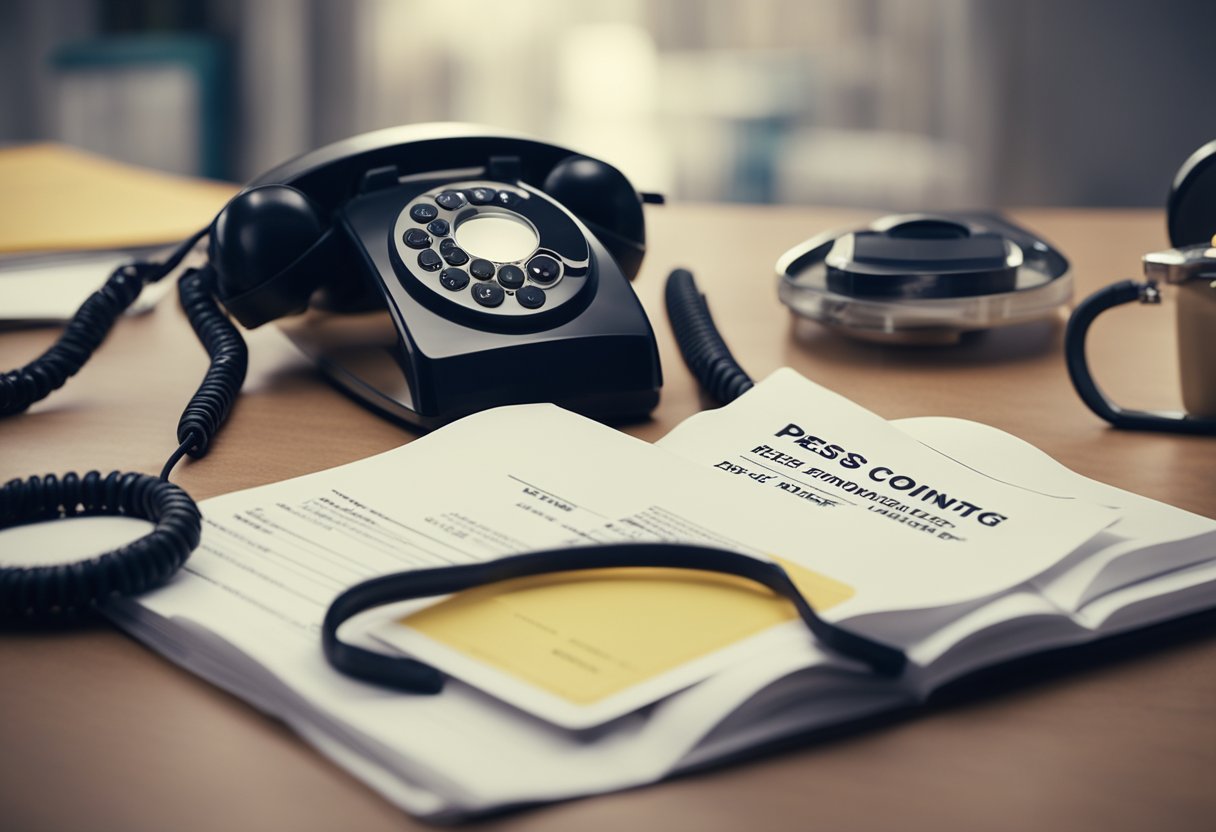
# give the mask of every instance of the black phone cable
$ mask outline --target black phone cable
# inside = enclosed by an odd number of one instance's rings
[[[119,316],[135,301],[145,284],[158,281],[175,269],[208,231],[202,229],[180,245],[162,264],[138,262],[121,266],[112,273],[103,286],[87,298],[68,323],[60,336],[48,350],[25,366],[5,373],[0,377],[0,418],[22,412],[63,385],[68,378],[76,374],[105,339]]]
[[[704,296],[700,293],[691,272],[685,269],[675,269],[668,277],[665,288],[665,298],[668,317],[681,352],[688,366],[705,390],[721,403],[729,403],[752,387],[754,382],[733,357],[714,323]]]
[[[329,605],[322,627],[322,650],[331,665],[352,677],[411,693],[434,694],[442,690],[445,678],[436,668],[419,660],[374,652],[339,638],[339,627],[356,614],[386,604],[453,593],[470,588],[520,578],[554,573],[629,567],[662,568],[714,572],[732,575],[759,583],[791,602],[804,624],[824,646],[869,666],[875,673],[888,677],[900,676],[908,661],[901,649],[844,629],[821,618],[780,565],[729,551],[696,545],[664,542],[611,543],[529,553],[472,564],[402,572],[369,579],[345,590]]]
[[[201,269],[187,271],[177,283],[181,305],[197,336],[209,355],[210,364],[203,380],[180,417],[177,434],[180,445],[164,466],[161,475],[165,480],[174,466],[186,454],[195,459],[203,457],[209,449],[212,439],[227,418],[244,382],[248,365],[248,348],[242,336],[216,302],[216,274],[209,265]]]
[[[72,517],[97,516],[124,516],[152,521],[156,525],[149,534],[104,554],[77,562],[38,566],[0,566],[0,626],[15,627],[75,622],[91,612],[95,604],[115,596],[136,594],[164,582],[176,571],[199,543],[202,518],[195,502],[178,486],[149,475],[114,471],[103,477],[97,470],[81,476],[74,473],[11,480],[0,488],[0,528]]]
[[[245,342],[216,304],[214,274],[208,269],[187,271],[178,283],[182,305],[212,361],[206,376],[182,416],[178,429],[179,445],[158,477],[138,473],[114,471],[103,477],[98,471],[13,479],[0,488],[0,529],[69,517],[110,515],[149,520],[155,524],[151,533],[114,550],[79,562],[39,566],[0,566],[0,626],[19,627],[74,622],[89,614],[98,603],[115,596],[137,594],[164,582],[180,568],[201,538],[201,512],[187,493],[166,478],[184,453],[196,458],[206,454],[213,436],[227,416],[243,382],[248,362]],[[163,263],[137,263],[121,266],[82,305],[54,345],[35,361],[0,377],[0,416],[18,414],[56,389],[79,370],[105,338],[120,314],[132,303],[146,283],[158,281],[174,271],[207,232],[205,228],[181,244]]]

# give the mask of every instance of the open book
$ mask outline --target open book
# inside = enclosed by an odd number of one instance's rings
[[[986,426],[954,419],[921,418],[891,423],[785,369],[724,408],[694,416],[653,446],[546,404],[504,408],[475,415],[385,454],[320,473],[205,501],[203,542],[178,578],[155,592],[108,607],[113,620],[168,657],[273,715],[396,804],[419,816],[455,819],[506,806],[591,794],[651,782],[788,735],[916,704],[942,684],[983,666],[1140,627],[1216,605],[1216,522],[1078,476],[1020,440]],[[318,631],[328,602],[346,586],[381,573],[490,559],[528,550],[620,540],[677,540],[718,546],[780,563],[826,619],[906,650],[910,665],[898,679],[876,677],[860,663],[820,648],[786,603],[759,588],[709,574],[637,570],[526,581],[376,610],[347,623],[343,638],[384,651],[400,651],[437,665],[452,678],[437,697],[399,694],[347,679],[325,664]]]

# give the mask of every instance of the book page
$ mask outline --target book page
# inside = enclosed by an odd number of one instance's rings
[[[1077,474],[1029,443],[990,426],[954,418],[920,417],[893,422],[897,427],[945,455],[966,463],[1001,481],[1031,489],[1079,498],[1118,509],[1119,519],[1104,532],[1106,546],[1078,563],[1064,563],[1035,578],[1037,589],[1059,608],[1073,613],[1102,594],[1216,557],[1216,520],[1193,513]]]
[[[658,442],[658,446],[714,470],[717,474],[783,501],[820,509],[857,508],[923,541],[932,541],[940,547],[975,553],[974,559],[957,565],[964,573],[989,570],[993,585],[1004,581],[1007,570],[1021,571],[1000,556],[985,556],[983,551],[1002,552],[1011,545],[1021,547],[1021,563],[1035,562],[1038,572],[1055,562],[1055,556],[1041,557],[1035,550],[1058,552],[1059,535],[1067,533],[1072,517],[1092,517],[1100,508],[1094,503],[1002,482],[933,450],[879,416],[788,369],[780,369],[728,406],[692,416]],[[973,573],[960,584],[975,588],[985,579]],[[1117,512],[1107,514],[1108,524],[1118,520]],[[962,572],[954,573],[949,582],[962,581]]]

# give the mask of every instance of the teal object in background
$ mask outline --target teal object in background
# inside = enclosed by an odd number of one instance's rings
[[[203,35],[155,35],[108,37],[66,44],[54,52],[51,61],[57,81],[57,119],[60,139],[115,158],[181,173],[220,179],[233,178],[228,145],[232,102],[229,51],[224,41]]]

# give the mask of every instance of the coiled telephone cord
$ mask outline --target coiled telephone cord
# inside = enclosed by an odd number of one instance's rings
[[[210,359],[209,367],[200,385],[181,415],[177,430],[180,447],[167,462],[161,476],[166,479],[171,469],[184,453],[197,460],[207,453],[212,439],[227,418],[244,382],[248,364],[248,348],[238,330],[221,310],[215,299],[215,273],[209,266],[200,270],[187,272],[179,281],[178,287],[181,306]]]
[[[124,546],[81,562],[43,566],[0,566],[0,625],[35,625],[80,619],[101,601],[114,596],[136,594],[160,584],[180,568],[201,537],[201,515],[194,501],[179,487],[167,481],[171,470],[184,455],[201,458],[227,417],[243,383],[248,365],[248,350],[240,334],[216,304],[214,271],[187,269],[177,284],[182,306],[210,360],[209,370],[181,416],[177,433],[179,445],[166,462],[159,478],[139,473],[114,471],[103,477],[98,471],[13,479],[0,488],[0,528],[77,516],[125,516],[154,522],[154,531]],[[64,384],[87,361],[146,283],[158,281],[173,271],[206,234],[205,228],[180,245],[162,264],[138,263],[121,266],[82,305],[53,346],[32,362],[0,377],[0,417],[21,412]]]
[[[81,476],[75,473],[12,480],[0,488],[0,528],[68,517],[108,515],[146,519],[155,523],[154,531],[120,548],[83,561],[42,566],[0,568],[0,623],[7,625],[39,625],[77,620],[90,612],[97,602],[114,596],[136,594],[161,583],[177,571],[200,540],[201,515],[194,501],[179,486],[145,474],[112,472],[103,478],[96,470]]]
[[[136,299],[145,284],[158,281],[174,270],[208,231],[203,229],[184,242],[161,264],[137,263],[121,266],[112,273],[104,285],[85,300],[54,344],[40,356],[25,366],[0,375],[0,418],[22,412],[60,387],[83,366],[106,337],[117,319]]]
[[[724,342],[713,320],[704,297],[699,291],[692,274],[686,269],[676,269],[669,275],[665,288],[665,299],[668,316],[680,350],[690,369],[706,391],[721,403],[729,403],[754,386],[754,382],[738,363]]]

